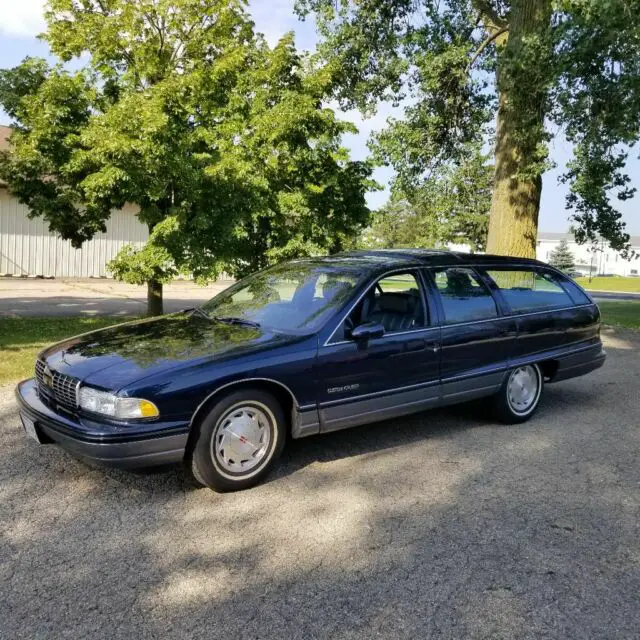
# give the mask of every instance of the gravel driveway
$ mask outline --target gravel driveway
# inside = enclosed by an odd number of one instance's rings
[[[640,335],[610,331],[606,339],[609,359],[604,368],[587,377],[548,387],[539,413],[526,425],[502,427],[484,416],[476,405],[455,408],[291,443],[279,471],[263,487],[227,496],[190,488],[179,469],[144,475],[90,468],[56,448],[30,444],[20,430],[11,388],[0,389],[0,638],[301,638],[636,638],[640,637]]]

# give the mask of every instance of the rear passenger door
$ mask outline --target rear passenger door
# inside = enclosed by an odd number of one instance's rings
[[[513,319],[500,317],[499,307],[488,286],[472,267],[444,267],[430,269],[431,285],[440,309],[442,329],[442,349],[441,372],[443,403],[451,403],[488,395],[498,390],[502,383],[513,347],[516,333],[516,324]]]

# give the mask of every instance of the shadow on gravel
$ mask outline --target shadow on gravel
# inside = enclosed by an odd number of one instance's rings
[[[275,478],[294,473],[313,463],[320,462],[325,463],[352,457],[379,453],[389,449],[417,442],[425,442],[430,439],[454,436],[456,432],[474,428],[482,425],[495,424],[485,403],[476,401],[446,408],[427,411],[400,419],[383,421],[332,433],[319,435],[297,440],[290,440],[283,454],[282,462],[274,473]]]
[[[249,491],[225,495],[190,490],[179,468],[160,474],[135,475],[85,467],[55,448],[33,448],[6,418],[2,420],[0,458],[0,615],[3,637],[154,638],[632,638],[638,633],[640,580],[638,432],[640,359],[637,345],[610,349],[608,365],[591,376],[549,387],[541,411],[526,425],[507,427],[495,424],[472,404],[292,443],[272,481]]]

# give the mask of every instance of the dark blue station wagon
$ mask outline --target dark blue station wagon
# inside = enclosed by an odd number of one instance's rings
[[[538,407],[544,384],[582,375],[602,366],[605,357],[600,338],[600,315],[596,303],[575,283],[560,272],[534,260],[422,250],[393,250],[348,253],[331,257],[294,260],[265,270],[238,282],[200,307],[154,319],[131,322],[72,338],[42,351],[36,363],[35,378],[19,383],[17,393],[24,430],[41,444],[55,442],[74,454],[112,465],[131,468],[183,461],[198,482],[217,490],[238,490],[258,483],[274,466],[289,434],[295,439],[395,417],[435,407],[486,397],[500,420],[514,424],[528,419]]]

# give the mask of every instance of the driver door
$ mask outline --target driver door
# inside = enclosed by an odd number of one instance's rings
[[[439,398],[440,356],[440,328],[435,325],[434,313],[429,308],[421,276],[415,271],[410,271],[383,276],[365,293],[324,346],[320,346],[318,358],[318,405],[322,432],[330,431],[410,413],[435,405]],[[375,322],[383,325],[386,331],[382,337],[358,342],[350,338],[350,330],[366,322]]]

